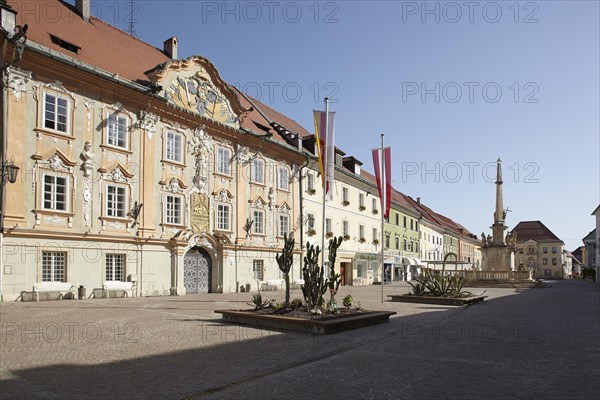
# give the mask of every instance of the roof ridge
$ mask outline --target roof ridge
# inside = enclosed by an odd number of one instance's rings
[[[164,54],[164,51],[157,47],[133,35],[114,25],[113,25],[106,21],[102,19],[96,17],[92,15],[90,15],[90,22],[91,24],[92,20],[97,21],[115,30],[124,35],[128,36],[128,37],[138,41],[139,42],[152,48]],[[62,2],[62,0],[58,1]]]

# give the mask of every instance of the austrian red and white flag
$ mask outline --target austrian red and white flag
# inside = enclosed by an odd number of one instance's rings
[[[377,182],[379,195],[381,200],[381,204],[384,219],[388,219],[392,194],[391,163],[391,148],[386,146],[383,150],[383,172],[381,167],[382,152],[381,148],[376,149],[372,149],[372,153],[376,178]]]
[[[335,169],[334,165],[335,161],[335,147],[334,140],[335,126],[334,122],[335,112],[329,112],[313,110],[314,118],[315,132],[319,163],[323,187],[325,191],[325,199],[331,202],[333,195],[334,173]]]

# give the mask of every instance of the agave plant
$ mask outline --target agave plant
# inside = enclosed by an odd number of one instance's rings
[[[263,300],[260,292],[259,292],[252,295],[252,304],[248,303],[248,305],[254,305],[254,310],[261,310],[268,306],[271,302],[268,300]]]
[[[427,288],[424,282],[425,277],[419,277],[415,283],[409,282],[408,282],[410,286],[414,289],[412,291],[414,295],[423,295],[428,293]]]

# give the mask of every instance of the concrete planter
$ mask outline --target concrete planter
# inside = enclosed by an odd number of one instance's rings
[[[279,315],[259,314],[253,311],[233,310],[215,310],[215,313],[222,314],[223,321],[251,326],[259,328],[266,328],[282,330],[287,330],[325,335],[369,326],[382,323],[388,321],[390,316],[394,315],[397,313],[385,311],[379,312],[363,312],[350,316],[339,317],[323,320],[298,317],[291,317]]]
[[[401,295],[387,295],[391,298],[390,301],[397,302],[420,303],[427,304],[444,305],[461,306],[473,304],[483,301],[487,296],[477,296],[461,298],[438,297],[432,296]]]

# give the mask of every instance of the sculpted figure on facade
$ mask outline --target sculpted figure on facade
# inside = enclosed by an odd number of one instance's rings
[[[95,155],[92,152],[92,143],[89,141],[85,141],[84,148],[80,155],[80,158],[83,162],[81,168],[83,172],[83,176],[87,178],[91,177],[93,169],[93,159]]]

